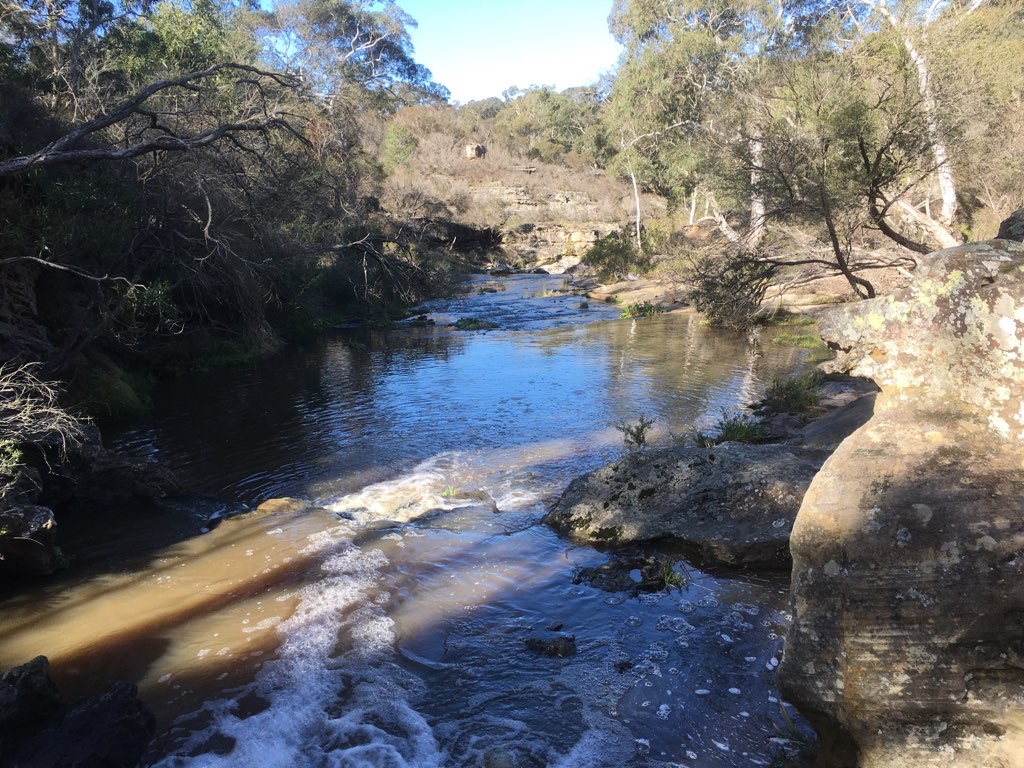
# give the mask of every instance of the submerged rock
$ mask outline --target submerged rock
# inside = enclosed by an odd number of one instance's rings
[[[671,569],[673,565],[656,556],[638,554],[632,555],[613,556],[610,561],[593,567],[580,568],[573,574],[573,583],[578,584],[583,583],[601,590],[611,592],[624,592],[635,595],[666,590],[666,568]]]
[[[537,654],[551,657],[564,658],[574,656],[577,652],[575,636],[562,634],[552,636],[535,636],[526,639],[525,644],[527,649]]]
[[[828,344],[844,351],[845,366],[853,373],[872,376],[882,388],[873,418],[840,445],[811,483],[791,535],[793,621],[779,675],[784,694],[812,721],[822,737],[821,766],[1018,766],[1024,753],[1024,595],[1024,404],[1024,246],[1002,240],[943,250],[927,256],[912,285],[895,295],[837,309],[821,319],[820,327]]]

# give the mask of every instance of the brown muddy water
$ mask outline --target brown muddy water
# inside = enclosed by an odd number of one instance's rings
[[[159,512],[88,526],[75,545],[81,562],[59,580],[0,601],[0,668],[46,653],[58,683],[75,694],[95,690],[114,678],[132,680],[159,720],[160,731],[147,760],[157,766],[382,766],[575,766],[768,766],[780,758],[793,729],[773,682],[788,618],[786,578],[702,571],[671,550],[650,550],[687,578],[681,589],[606,591],[575,578],[580,570],[634,555],[570,545],[539,522],[551,502],[573,477],[614,459],[624,448],[615,424],[653,417],[655,443],[712,425],[721,412],[757,398],[771,378],[801,367],[803,353],[708,330],[684,313],[628,321],[606,304],[580,308],[580,296],[548,295],[562,277],[476,278],[468,295],[424,305],[437,327],[344,335],[248,369],[174,382],[160,392],[153,421],[114,436],[117,448],[164,462],[198,493]],[[576,655],[554,658],[529,649],[528,639],[573,635]],[[460,332],[443,325],[464,316],[498,322],[496,331]],[[270,497],[304,498],[238,515]]]

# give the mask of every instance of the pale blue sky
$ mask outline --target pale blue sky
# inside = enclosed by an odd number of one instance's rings
[[[400,7],[417,20],[418,27],[410,31],[417,61],[431,70],[436,80],[450,88],[453,101],[465,102],[499,95],[510,86],[551,85],[558,90],[595,82],[601,73],[614,68],[620,49],[608,31],[607,20],[613,0],[397,0]]]

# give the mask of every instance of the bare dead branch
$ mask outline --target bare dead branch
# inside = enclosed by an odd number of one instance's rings
[[[175,78],[162,80],[151,84],[109,112],[78,126],[36,152],[0,162],[0,176],[20,174],[36,168],[71,163],[126,160],[148,153],[162,151],[181,152],[210,145],[227,136],[242,133],[263,133],[282,128],[297,136],[301,136],[282,114],[273,114],[247,120],[223,123],[206,131],[192,135],[178,135],[159,122],[158,113],[143,106],[153,96],[172,88],[198,93],[202,91],[201,83],[223,72],[242,72],[272,81],[283,88],[296,89],[301,85],[296,78],[243,64],[222,63]],[[76,148],[86,139],[105,129],[124,122],[135,115],[145,117],[150,128],[162,132],[159,136],[140,140],[126,147]]]

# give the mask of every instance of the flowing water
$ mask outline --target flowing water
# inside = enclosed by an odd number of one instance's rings
[[[200,494],[153,514],[88,526],[76,538],[83,564],[58,581],[0,602],[0,668],[46,653],[56,681],[71,692],[91,691],[111,679],[132,679],[159,720],[160,733],[148,758],[158,766],[508,766],[736,766],[772,764],[789,723],[773,683],[786,621],[786,579],[701,571],[668,549],[658,554],[686,579],[681,589],[606,591],[575,578],[581,570],[633,555],[572,546],[539,522],[546,509],[573,477],[614,459],[623,451],[618,423],[654,418],[654,442],[710,426],[723,411],[756,398],[770,378],[800,366],[800,353],[708,330],[686,313],[622,321],[617,308],[551,292],[564,284],[560,277],[520,276],[498,280],[477,278],[465,296],[424,305],[437,327],[341,334],[318,346],[247,369],[171,383],[159,394],[155,419],[116,438],[117,448],[163,462]],[[577,653],[563,657],[540,653],[527,641],[572,634]],[[492,320],[497,330],[462,332],[445,326],[461,316]],[[234,513],[283,495],[305,500],[268,504],[249,514]]]

